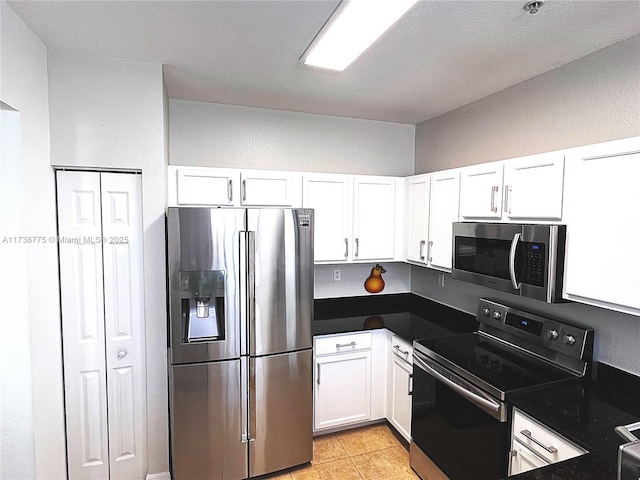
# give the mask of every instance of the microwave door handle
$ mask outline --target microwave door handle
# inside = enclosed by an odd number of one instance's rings
[[[510,249],[509,260],[509,270],[511,282],[514,289],[519,290],[521,286],[516,277],[515,267],[516,257],[516,250],[520,239],[521,233],[516,233],[512,241]]]

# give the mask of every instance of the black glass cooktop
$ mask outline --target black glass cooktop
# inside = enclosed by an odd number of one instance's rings
[[[515,395],[520,392],[535,390],[562,382],[567,382],[579,378],[573,374],[524,352],[487,337],[476,332],[433,339],[418,340],[418,350],[481,387],[488,385],[504,394],[500,397]]]

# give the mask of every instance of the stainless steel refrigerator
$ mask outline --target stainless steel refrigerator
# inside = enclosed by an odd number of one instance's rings
[[[258,476],[308,462],[312,459],[312,337],[313,273],[313,211],[306,209],[236,209],[185,208],[168,208],[167,228],[168,252],[171,471],[175,480],[198,479],[241,479]]]

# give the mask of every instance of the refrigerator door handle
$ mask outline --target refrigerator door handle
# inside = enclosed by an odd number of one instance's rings
[[[256,423],[256,395],[255,372],[255,362],[249,361],[249,373],[248,394],[249,398],[248,407],[248,441],[255,441]]]
[[[248,337],[249,341],[249,354],[252,355],[255,353],[255,345],[256,341],[255,328],[256,328],[255,321],[255,231],[247,231],[247,238],[247,296],[246,300]]]
[[[249,423],[249,408],[248,401],[249,403],[248,394],[249,384],[248,365],[246,357],[241,357],[240,362],[240,387],[241,417],[242,428],[241,443],[246,443],[250,440]]]

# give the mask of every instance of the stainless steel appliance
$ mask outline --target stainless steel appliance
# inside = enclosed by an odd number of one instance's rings
[[[173,479],[241,479],[258,476],[307,462],[312,459],[312,317],[313,295],[313,211],[306,209],[253,209],[169,208],[167,222],[168,252],[171,470]]]
[[[618,480],[640,480],[640,421],[632,424],[624,426],[616,427],[615,431],[624,439],[628,442],[619,447],[618,456]]]
[[[594,333],[592,329],[571,325],[523,311],[486,299],[480,299],[476,318],[480,323],[477,332],[432,339],[414,341],[414,361],[410,458],[412,468],[423,478],[427,478],[426,466],[431,461],[453,480],[495,480],[507,477],[510,437],[506,400],[515,396],[572,382],[585,375],[592,356]]]
[[[545,301],[549,303],[562,301],[562,288],[566,231],[565,225],[508,224],[461,222],[455,222],[453,226],[453,262],[452,277],[510,293]]]

